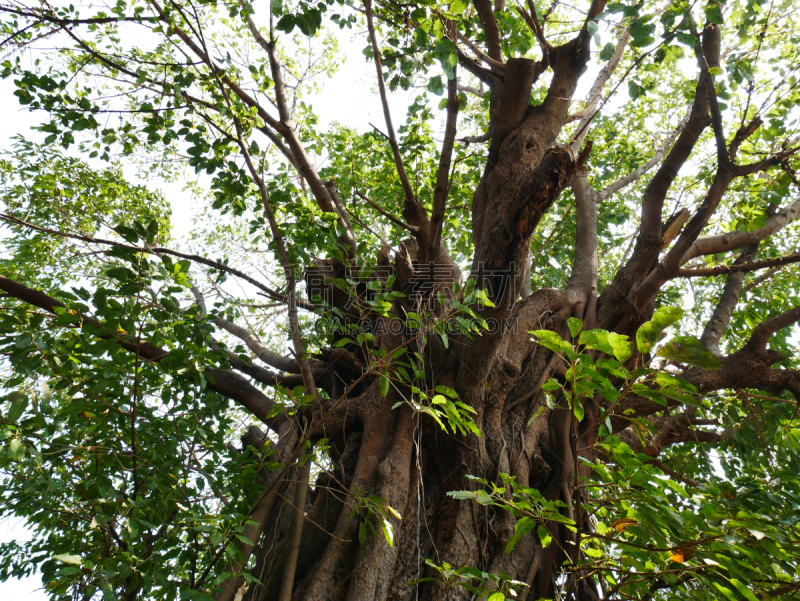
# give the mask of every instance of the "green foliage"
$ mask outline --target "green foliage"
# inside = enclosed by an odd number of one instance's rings
[[[705,599],[757,598],[753,592],[794,582],[797,576],[796,548],[800,541],[800,522],[795,509],[800,503],[800,487],[792,473],[800,467],[800,456],[791,419],[778,429],[789,443],[776,471],[767,479],[755,475],[766,467],[758,460],[746,470],[739,462],[754,463],[754,453],[745,441],[753,441],[752,435],[737,423],[733,427],[740,432],[728,449],[721,449],[723,470],[702,459],[696,464],[704,483],[668,478],[649,453],[634,451],[630,445],[612,432],[611,422],[605,418],[626,395],[638,394],[665,406],[696,406],[719,405],[718,399],[700,402],[695,387],[671,373],[647,367],[632,370],[621,364],[631,358],[631,344],[622,337],[603,330],[583,331],[573,344],[548,331],[532,332],[542,346],[562,355],[567,369],[562,382],[553,378],[545,385],[551,410],[558,409],[558,400],[550,396],[554,392],[572,409],[578,423],[583,419],[582,403],[598,395],[611,404],[598,420],[604,424],[594,445],[602,459],[590,463],[579,457],[581,476],[575,475],[582,513],[593,516],[593,529],[580,528],[579,522],[564,515],[565,502],[546,499],[538,489],[518,485],[515,478],[501,472],[502,486],[478,477],[469,477],[477,488],[447,493],[452,497],[506,510],[516,518],[513,536],[509,539],[505,553],[510,553],[523,536],[535,535],[540,546],[547,549],[559,527],[568,529],[580,542],[580,554],[569,553],[569,573],[589,569],[601,574],[606,587],[633,598],[650,595],[653,579],[673,585],[691,578]],[[677,336],[657,348],[656,356],[711,369],[718,367],[718,361],[693,337]],[[636,332],[639,351],[650,354],[665,328],[676,323],[683,312],[664,306]],[[684,473],[699,457],[672,449],[667,455],[682,463]],[[632,421],[646,450],[649,425],[638,417]],[[573,341],[577,336],[581,325],[576,319],[568,324]],[[463,568],[447,572],[452,577],[472,573]],[[612,386],[610,378],[623,381],[621,386]]]

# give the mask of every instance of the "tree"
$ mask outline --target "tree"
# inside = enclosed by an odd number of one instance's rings
[[[348,2],[138,1],[83,7],[21,2],[2,4],[3,77],[13,78],[20,103],[48,114],[43,145],[18,138],[2,163],[5,235],[0,278],[5,385],[2,421],[3,513],[24,517],[38,535],[32,543],[0,546],[3,576],[40,569],[52,598],[269,600],[332,599],[789,599],[799,594],[800,374],[792,329],[800,317],[797,272],[798,28],[795,2],[553,4]],[[366,135],[338,124],[324,130],[303,100],[318,73],[337,62],[336,29],[355,31],[374,70],[386,120]],[[159,194],[125,180],[121,160],[148,174],[179,178],[192,167],[207,205],[195,231],[193,252],[176,250],[170,238],[169,204]],[[395,128],[387,96],[398,89],[415,91],[404,125]]]

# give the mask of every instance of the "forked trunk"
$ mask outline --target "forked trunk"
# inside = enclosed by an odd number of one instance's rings
[[[547,499],[565,502],[564,515],[573,519],[575,421],[565,408],[548,409],[540,395],[529,395],[548,369],[552,354],[530,340],[529,329],[559,329],[566,313],[564,295],[550,289],[533,294],[517,305],[503,325],[506,330],[480,337],[460,357],[442,347],[433,365],[436,383],[451,386],[465,402],[476,408],[475,421],[483,436],[465,436],[443,431],[434,420],[404,404],[392,409],[406,391],[398,390],[382,398],[377,381],[332,416],[324,429],[330,460],[329,470],[319,474],[305,507],[306,518],[299,549],[292,599],[392,600],[473,598],[469,591],[447,581],[427,560],[439,566],[471,566],[493,574],[502,572],[531,586],[528,599],[551,598],[566,579],[562,567],[575,535],[553,521],[551,528],[554,542],[545,549],[534,536],[524,537],[508,555],[504,550],[514,531],[515,518],[507,511],[453,498],[447,492],[483,487],[465,477],[474,476],[501,485],[500,473],[513,475],[519,485],[538,489]],[[252,574],[263,583],[250,585],[245,601],[278,601],[291,541],[292,506],[286,502],[272,516],[256,552],[257,564]],[[380,528],[380,515],[365,508],[371,494],[384,499],[403,519],[388,518],[393,528],[393,546]],[[597,598],[588,580],[578,592],[581,599]],[[296,483],[287,483],[280,495],[286,500],[295,498]],[[535,405],[544,409],[529,423]],[[585,423],[594,423],[591,406]],[[360,529],[367,535],[359,542]]]

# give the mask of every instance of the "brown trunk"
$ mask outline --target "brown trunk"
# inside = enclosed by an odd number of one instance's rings
[[[472,475],[498,482],[500,472],[516,476],[519,485],[535,487],[550,499],[560,499],[569,505],[564,514],[572,516],[573,490],[573,418],[564,408],[546,409],[532,423],[527,424],[532,399],[508,411],[506,407],[535,387],[552,356],[530,340],[529,329],[560,329],[566,303],[563,293],[547,290],[537,292],[517,304],[507,317],[508,331],[467,340],[451,342],[450,350],[440,349],[431,367],[437,384],[452,386],[463,400],[476,409],[475,421],[483,437],[447,434],[430,418],[407,407],[391,408],[400,398],[395,392],[381,398],[376,380],[365,392],[349,401],[345,411],[331,415],[324,434],[329,444],[330,468],[318,476],[304,509],[306,513],[292,599],[393,600],[428,599],[469,599],[472,593],[460,588],[445,589],[436,571],[425,564],[425,559],[455,567],[472,566],[491,573],[503,572],[531,584],[531,598],[552,597],[565,559],[561,549],[570,549],[571,532],[554,524],[552,535],[558,543],[542,550],[535,537],[525,537],[508,556],[503,550],[514,529],[514,518],[505,511],[451,498],[447,492],[476,488],[465,476]],[[274,511],[256,552],[257,562],[252,572],[264,585],[251,584],[245,601],[277,601],[288,549],[293,510],[285,501],[279,511]],[[403,517],[401,521],[391,518],[394,528],[394,547],[390,547],[378,527],[376,517],[354,510],[356,498],[379,495]],[[363,544],[358,543],[359,524],[365,519],[371,520],[378,534],[368,531]],[[294,484],[287,485],[280,495],[285,499],[294,499]],[[579,598],[592,598],[589,588]],[[411,584],[422,578],[433,579]]]

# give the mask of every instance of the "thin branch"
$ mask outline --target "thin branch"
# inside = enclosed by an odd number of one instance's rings
[[[387,212],[377,204],[357,189],[354,189],[355,193],[373,207],[381,214],[397,225],[407,230],[415,235],[419,233],[420,229],[419,227],[408,224]]]
[[[573,150],[577,153],[581,147],[588,132],[588,124],[593,118],[599,104],[604,87],[619,65],[625,50],[631,38],[630,31],[626,27],[620,35],[612,57],[599,73],[592,86],[586,100],[586,106],[578,113],[568,118],[567,123],[575,119],[580,119],[577,129],[579,133],[573,141]]]
[[[434,192],[434,198],[429,227],[427,253],[427,261],[438,261],[440,250],[443,224],[447,199],[449,192],[449,177],[457,125],[458,112],[460,103],[457,88],[456,67],[453,67],[453,78],[448,81],[447,103],[446,107],[447,113],[444,138],[440,153],[440,158]],[[450,21],[450,27],[455,28],[455,24]]]
[[[404,167],[391,117],[383,74],[380,51],[378,44],[373,21],[372,0],[364,0],[369,36],[372,48],[379,90],[388,137],[396,168],[404,193],[405,198],[403,216],[420,228],[425,216],[425,210],[415,195]]]
[[[676,277],[688,277],[686,278],[712,276],[728,274],[743,273],[761,269],[790,264],[800,262],[800,253],[793,253],[793,254],[778,258],[744,263],[737,263],[727,266],[720,266],[709,268],[687,269],[679,269],[676,273]]]
[[[62,237],[74,239],[89,243],[114,246],[137,252],[160,255],[169,255],[199,263],[230,274],[249,283],[265,293],[268,297],[281,302],[287,302],[286,297],[244,273],[221,263],[198,255],[184,253],[161,247],[145,246],[141,247],[109,240],[78,234],[73,234],[35,225],[8,214],[0,214],[0,220],[19,225],[37,231]],[[299,301],[298,305],[307,310],[314,311],[316,306],[306,301]]]
[[[690,117],[691,111],[691,107],[685,116],[677,126],[656,150],[654,155],[650,159],[634,170],[610,184],[596,194],[597,201],[601,202],[607,199],[623,188],[637,181],[643,175],[661,162],[668,150],[675,142],[678,137],[686,126]]]
[[[505,72],[505,64],[492,58],[484,53],[480,48],[459,30],[457,30],[456,33],[457,39],[467,45],[476,55],[480,60],[488,65],[492,70],[496,70],[497,74],[502,76]]]

